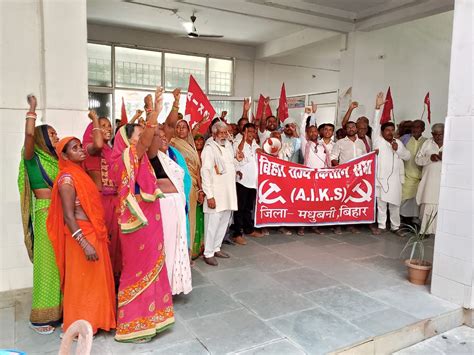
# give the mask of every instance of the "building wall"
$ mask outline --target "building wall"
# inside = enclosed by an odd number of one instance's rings
[[[360,105],[359,109],[354,113],[355,118],[361,115],[373,116],[375,99],[376,94],[380,91],[385,92],[390,85],[394,102],[394,112],[396,121],[420,118],[423,110],[423,100],[426,93],[430,92],[432,115],[432,122],[444,122],[447,112],[448,83],[453,15],[452,11],[370,32],[357,32],[349,34],[347,50],[341,53],[341,70],[339,80],[339,88],[343,91],[352,86],[352,96],[354,101],[358,101]],[[348,107],[341,107],[342,112]]]
[[[474,34],[472,30],[472,19],[474,15],[474,3],[470,0],[456,0],[455,4],[450,76],[448,110],[444,135],[443,158],[437,228],[434,253],[434,260],[431,291],[435,295],[470,309],[474,309],[474,210],[473,206],[474,196],[473,190],[474,162],[473,156],[474,150],[474,99],[473,80],[474,70],[473,66],[474,40]]]
[[[55,127],[60,137],[73,134],[81,136],[88,121],[87,114],[87,60],[86,37],[86,0],[72,0],[68,2],[60,2],[48,0],[32,0],[27,2],[0,1],[0,54],[0,129],[2,133],[2,142],[0,146],[0,160],[1,164],[0,187],[0,291],[30,287],[32,283],[32,268],[24,246],[17,181],[18,169],[24,136],[25,114],[28,108],[26,95],[33,92],[39,99],[37,124],[48,123]]]

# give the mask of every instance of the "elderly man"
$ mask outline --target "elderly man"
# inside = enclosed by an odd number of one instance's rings
[[[420,216],[422,220],[421,228],[422,232],[427,227],[426,234],[434,234],[436,231],[437,213],[438,209],[442,159],[444,131],[444,123],[433,124],[432,131],[432,138],[426,140],[421,147],[415,159],[416,164],[422,167],[422,175],[416,196],[416,201],[420,206]],[[428,225],[429,220],[433,221]]]
[[[373,136],[373,146],[378,155],[377,163],[376,186],[377,210],[377,216],[378,228],[373,230],[373,234],[379,234],[386,228],[387,216],[387,206],[390,212],[390,218],[391,230],[400,236],[400,207],[402,196],[402,186],[405,177],[403,161],[409,160],[411,155],[399,139],[395,139],[395,125],[391,122],[380,124],[381,107],[385,101],[383,93],[378,93],[376,100],[376,112],[373,124],[374,129]]]
[[[220,250],[221,245],[231,218],[232,211],[237,210],[237,198],[235,181],[234,154],[232,145],[227,139],[228,134],[227,130],[227,126],[224,122],[218,121],[212,127],[212,137],[208,139],[202,152],[202,166],[201,171],[202,183],[202,187],[206,197],[204,204],[205,244],[204,257],[204,261],[208,264],[214,266],[219,265],[215,257],[228,258],[228,254]]]
[[[419,217],[419,207],[416,202],[415,198],[422,175],[422,168],[416,164],[415,159],[421,147],[426,140],[422,135],[425,129],[425,123],[421,120],[416,120],[412,122],[411,135],[405,139],[405,146],[411,155],[410,160],[405,162],[405,180],[402,191],[402,202],[400,210],[400,214],[409,222],[413,222],[413,219]],[[399,139],[403,142],[403,136]]]

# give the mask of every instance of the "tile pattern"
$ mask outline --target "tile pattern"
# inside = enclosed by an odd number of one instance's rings
[[[111,334],[99,333],[93,342],[93,354],[152,353],[175,354],[318,354],[342,348],[457,308],[458,307],[431,295],[426,286],[414,286],[406,281],[406,272],[400,257],[404,240],[389,233],[374,238],[367,230],[357,236],[346,233],[339,235],[332,234],[330,228],[324,228],[325,235],[315,235],[308,229],[304,237],[275,234],[259,239],[248,238],[247,246],[224,245],[222,249],[231,254],[231,259],[219,259],[219,267],[208,266],[201,260],[197,260],[193,273],[194,290],[189,294],[175,297],[176,325],[146,344],[124,344],[115,342]],[[49,336],[38,336],[28,326],[31,295],[24,292],[21,297],[11,298],[0,297],[0,348],[13,348],[32,353],[56,353],[59,346],[59,330]]]

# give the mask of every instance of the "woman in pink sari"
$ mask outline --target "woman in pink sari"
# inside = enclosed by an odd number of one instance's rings
[[[109,171],[112,164],[111,158],[112,154],[112,149],[109,144],[112,133],[112,127],[110,122],[107,117],[102,117],[98,118],[95,111],[90,111],[89,116],[92,121],[87,128],[84,134],[82,144],[86,152],[86,158],[83,163],[83,167],[96,185],[101,195],[105,221],[107,227],[109,243],[108,247],[116,284],[118,284],[122,265],[120,243],[118,234],[119,230],[118,225],[118,201],[117,188],[109,176]]]
[[[119,220],[123,267],[121,275],[118,296],[117,328],[115,340],[122,342],[146,342],[151,340],[154,336],[174,323],[174,315],[171,292],[165,261],[162,220],[159,199],[163,195],[158,187],[155,175],[146,153],[152,142],[157,124],[157,117],[162,107],[162,88],[156,90],[155,105],[151,104],[152,110],[147,111],[146,127],[128,124],[120,128],[116,135],[112,155],[112,163],[111,176],[118,187],[119,203]],[[145,100],[152,101],[151,94]]]

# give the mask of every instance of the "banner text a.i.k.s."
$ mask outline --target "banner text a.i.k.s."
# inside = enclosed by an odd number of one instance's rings
[[[256,227],[274,226],[336,225],[343,224],[373,223],[375,219],[375,190],[376,154],[373,152],[331,169],[314,169],[282,160],[262,153],[258,153],[258,177],[257,198],[255,212],[255,223]]]

